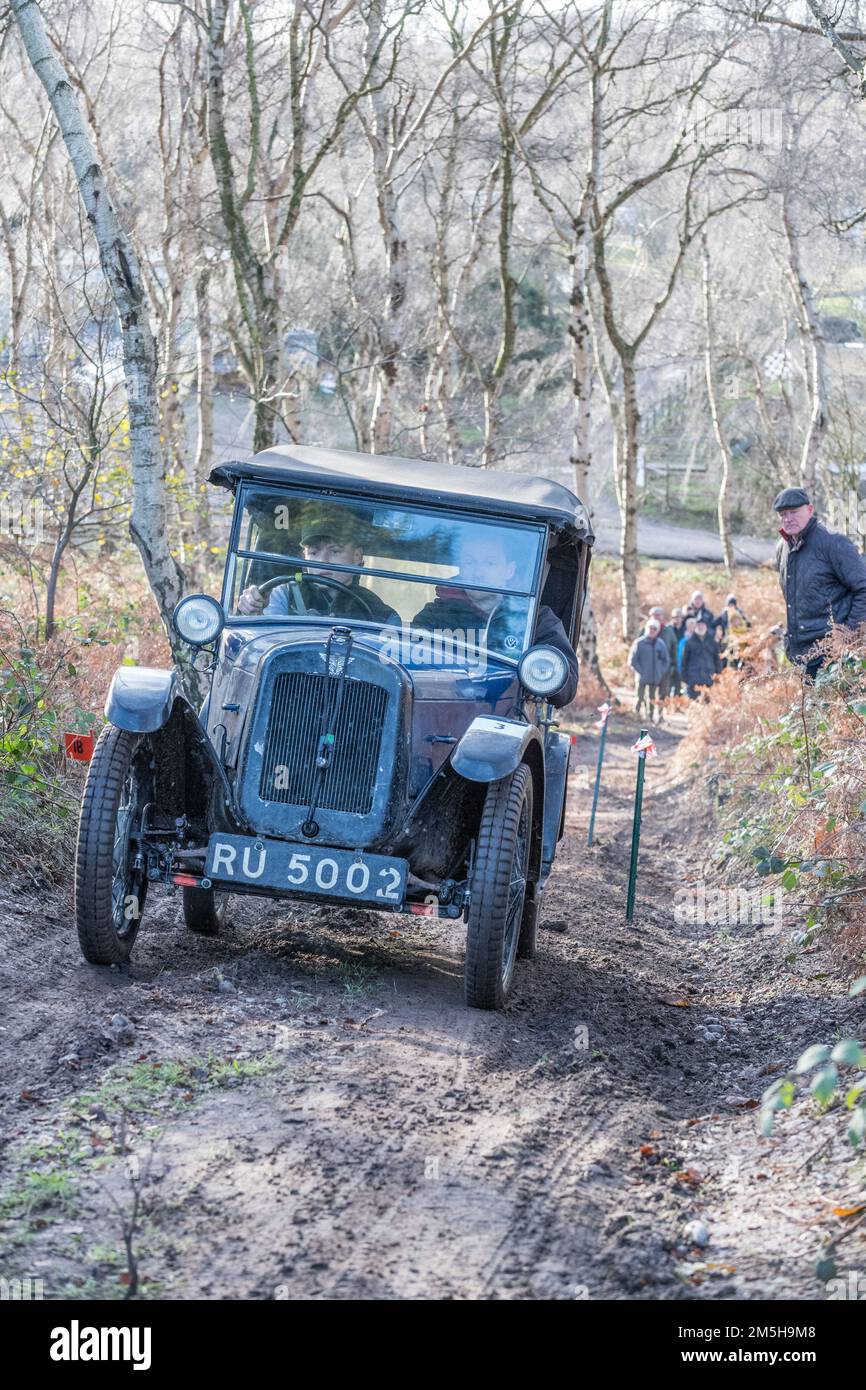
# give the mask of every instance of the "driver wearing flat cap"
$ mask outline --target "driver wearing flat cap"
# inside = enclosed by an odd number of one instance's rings
[[[776,562],[787,611],[786,653],[791,661],[805,666],[806,676],[814,678],[825,657],[813,649],[835,623],[856,630],[866,621],[866,560],[846,536],[830,530],[818,520],[808,493],[801,487],[789,487],[778,494],[773,505],[780,522],[780,539],[777,546]]]
[[[365,619],[379,623],[400,625],[400,618],[375,592],[360,585],[360,576],[341,569],[328,569],[327,564],[363,566],[364,552],[357,536],[356,518],[337,513],[312,517],[302,527],[300,541],[303,558],[317,567],[301,575],[303,605],[308,613],[333,617]],[[251,585],[238,596],[237,612],[247,616],[297,616],[299,609],[292,600],[289,582],[276,586],[266,598],[256,585]]]

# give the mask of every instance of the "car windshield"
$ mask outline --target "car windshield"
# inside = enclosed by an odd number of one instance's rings
[[[371,500],[349,499],[247,485],[241,491],[235,546],[227,575],[226,603],[229,613],[254,622],[330,620],[374,624],[392,646],[399,637],[402,664],[427,664],[434,649],[443,665],[452,650],[457,664],[466,664],[466,652],[482,651],[516,661],[529,644],[537,574],[544,529],[541,525],[472,519],[460,514]]]

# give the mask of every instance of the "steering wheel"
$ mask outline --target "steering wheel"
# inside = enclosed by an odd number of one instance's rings
[[[368,600],[362,592],[336,581],[320,576],[315,577],[293,573],[289,575],[278,575],[257,586],[262,596],[267,596],[272,590],[281,585],[285,585],[288,589],[295,613],[302,614],[308,612],[308,602],[304,595],[304,589],[324,589],[332,591],[332,599],[327,611],[331,616],[338,598],[347,599],[359,609],[361,616],[377,622]]]

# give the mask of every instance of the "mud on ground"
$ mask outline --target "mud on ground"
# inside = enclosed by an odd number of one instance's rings
[[[42,1278],[45,1297],[124,1297],[131,1289],[125,1229],[146,1298],[803,1299],[828,1296],[815,1265],[834,1251],[839,1272],[866,1279],[866,1245],[858,1217],[836,1215],[863,1201],[864,1168],[844,1141],[844,1119],[797,1104],[770,1140],[758,1136],[754,1108],[767,1084],[811,1042],[863,1032],[863,999],[851,1001],[820,950],[787,965],[784,927],[745,924],[724,930],[675,922],[672,893],[703,866],[708,841],[700,788],[675,783],[671,764],[681,725],[658,731],[659,756],[648,763],[636,924],[624,922],[636,724],[620,714],[611,729],[595,846],[585,838],[597,742],[588,718],[580,724],[567,829],[548,894],[545,916],[568,930],[544,932],[537,960],[519,964],[511,1004],[502,1015],[466,1010],[461,998],[462,930],[430,919],[236,901],[232,925],[219,940],[198,939],[184,929],[177,899],[153,895],[129,970],[91,968],[79,957],[68,898],[18,875],[3,881],[0,897],[2,1143],[1,1270],[6,1278]]]

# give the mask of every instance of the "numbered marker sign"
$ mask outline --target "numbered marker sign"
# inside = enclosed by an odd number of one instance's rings
[[[64,733],[64,743],[66,758],[81,762],[88,762],[92,759],[95,743],[94,734]]]

